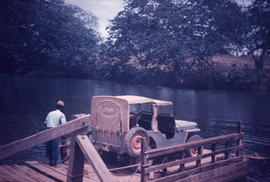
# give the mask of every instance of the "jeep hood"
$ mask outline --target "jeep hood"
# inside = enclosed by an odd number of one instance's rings
[[[178,131],[184,130],[188,130],[198,128],[197,123],[195,122],[186,121],[182,120],[175,120],[176,128]]]

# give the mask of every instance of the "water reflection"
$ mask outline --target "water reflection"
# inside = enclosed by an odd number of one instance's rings
[[[256,152],[260,155],[270,157],[270,114],[269,110],[270,106],[270,94],[266,93],[233,92],[227,91],[201,90],[195,90],[175,89],[163,87],[159,87],[133,86],[108,82],[87,80],[65,79],[29,78],[24,78],[7,75],[0,75],[0,138],[0,145],[28,136],[46,128],[43,123],[47,113],[54,108],[57,100],[62,99],[67,107],[66,112],[67,119],[71,119],[71,115],[77,113],[90,113],[91,107],[91,97],[95,95],[121,95],[128,94],[139,95],[159,99],[173,101],[175,109],[176,119],[192,120],[198,122],[204,137],[214,136],[236,131],[237,120],[242,120],[245,134],[245,153],[249,153]],[[26,152],[29,158],[39,159],[43,157],[44,146],[42,145],[31,150],[30,154]],[[19,154],[11,159],[15,160],[21,159]]]

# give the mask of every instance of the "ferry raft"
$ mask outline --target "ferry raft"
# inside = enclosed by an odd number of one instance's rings
[[[91,115],[77,115],[76,119],[74,119],[60,126],[40,132],[28,137],[0,147],[0,160],[10,156],[18,152],[32,148],[55,138],[69,135],[71,138],[71,143],[69,146],[69,159],[55,167],[48,166],[48,163],[40,161],[25,161],[23,165],[16,164],[0,166],[0,181],[10,181],[49,182],[58,181],[77,182],[100,181],[104,182],[117,181],[139,181],[144,182],[148,181],[157,182],[167,182],[171,181],[186,182],[205,182],[203,181],[221,182],[237,180],[243,178],[247,175],[248,167],[248,160],[247,156],[243,155],[243,141],[244,134],[241,130],[241,122],[239,122],[238,127],[235,133],[209,138],[183,144],[162,148],[146,150],[146,144],[143,137],[141,144],[140,162],[134,165],[111,169],[108,168],[93,145],[89,138],[89,133],[88,129],[90,125]],[[198,148],[199,155],[186,157],[185,152],[195,147]],[[136,172],[131,174],[126,172],[128,168],[133,168],[137,168]],[[174,160],[169,160],[170,156],[177,153],[179,157]],[[159,159],[162,158],[162,162],[154,163],[155,159]],[[204,152],[201,151],[204,147]]]

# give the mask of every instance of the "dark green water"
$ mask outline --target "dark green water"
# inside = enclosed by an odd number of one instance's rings
[[[222,91],[204,90],[189,90],[161,87],[134,86],[126,85],[110,82],[106,82],[87,80],[63,79],[33,78],[24,78],[7,75],[0,75],[0,146],[13,141],[30,135],[45,129],[44,120],[48,112],[54,109],[57,100],[61,99],[65,102],[67,119],[70,119],[72,114],[81,113],[90,113],[91,105],[91,97],[95,95],[122,95],[129,94],[149,97],[157,99],[173,101],[175,109],[176,118],[186,120],[197,121],[204,137],[216,136],[236,131],[237,121],[242,119],[243,123],[243,130],[245,133],[244,142],[245,148],[244,153],[251,154],[255,152],[262,156],[270,157],[270,93],[258,93]],[[18,162],[22,160],[44,160],[44,144],[30,150],[16,154],[9,158],[0,162]],[[247,177],[247,181],[270,181],[270,166],[266,167],[258,164],[252,164]]]

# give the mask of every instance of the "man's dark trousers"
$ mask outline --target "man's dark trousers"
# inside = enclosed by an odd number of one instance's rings
[[[50,141],[49,140],[46,144],[46,155],[48,156],[49,160],[49,165],[54,166],[57,164],[58,159],[58,155],[59,151],[58,147],[60,139],[59,138],[55,138],[57,139],[54,139]]]

